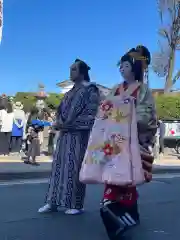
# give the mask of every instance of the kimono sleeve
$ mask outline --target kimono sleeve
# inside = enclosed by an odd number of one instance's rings
[[[136,106],[136,112],[138,131],[139,135],[140,139],[139,139],[141,143],[146,142],[152,143],[156,133],[157,129],[157,117],[154,99],[150,90],[146,85],[143,85],[140,89],[139,95],[137,99]]]
[[[93,126],[94,122],[97,112],[99,104],[100,98],[99,88],[94,85],[90,85],[92,86],[85,87],[87,88],[83,97],[84,99],[81,111],[80,109],[78,110],[79,114],[73,120],[70,125],[66,125],[65,123],[65,128],[69,129],[68,130],[72,129],[73,130],[91,130]]]

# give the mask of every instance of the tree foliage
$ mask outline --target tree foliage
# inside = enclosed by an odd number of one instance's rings
[[[33,93],[29,92],[17,92],[14,98],[15,103],[16,102],[18,101],[22,103],[23,103],[24,107],[24,109],[26,112],[30,111],[31,108],[35,105],[36,99]]]
[[[57,108],[59,105],[63,97],[63,94],[51,93],[49,93],[47,98],[46,99],[46,105],[47,103],[48,107],[53,108]]]
[[[162,95],[155,97],[156,106],[157,110],[158,118],[161,119],[171,120],[180,119],[180,96],[166,95]]]
[[[172,119],[180,119],[180,96],[176,95],[168,94],[170,95],[165,94],[167,95],[160,95],[155,97],[156,106],[157,110],[158,118],[163,119],[169,120]],[[36,99],[34,96],[35,94],[31,92],[17,92],[15,96],[14,101],[18,101],[23,102],[25,111],[29,111],[35,104],[36,103]],[[45,101],[48,107],[52,109],[56,109],[60,103],[63,97],[63,94],[51,93],[49,93],[48,96]]]
[[[37,99],[36,100],[35,93],[29,92],[17,92],[14,98],[14,102],[15,102],[19,101],[23,103],[24,107],[24,109],[26,112],[30,111],[35,104]],[[51,93],[49,93],[47,99],[46,97],[45,101],[48,107],[53,108],[51,109],[56,109],[60,103],[63,97],[63,94]]]

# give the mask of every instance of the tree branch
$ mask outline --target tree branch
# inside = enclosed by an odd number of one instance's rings
[[[168,33],[166,29],[159,29],[158,32],[158,34],[167,39],[169,46],[171,46],[171,40]]]
[[[172,81],[173,86],[180,77],[180,70],[179,70],[174,77]]]

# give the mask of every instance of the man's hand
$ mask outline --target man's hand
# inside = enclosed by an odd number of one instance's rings
[[[63,128],[63,124],[59,122],[53,122],[52,127],[53,129],[57,130],[61,130]]]

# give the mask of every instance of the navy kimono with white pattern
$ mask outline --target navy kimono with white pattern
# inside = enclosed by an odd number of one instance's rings
[[[57,121],[60,127],[60,134],[57,143],[53,161],[52,172],[46,202],[53,205],[57,205],[65,207],[69,209],[73,208],[78,209],[83,208],[85,193],[85,185],[79,181],[79,174],[81,166],[87,146],[89,137],[94,121],[98,108],[100,98],[98,89],[96,85],[92,83],[76,84],[70,91],[66,93],[58,109],[57,117]]]

